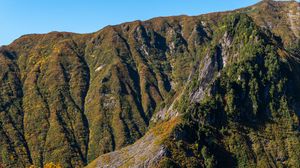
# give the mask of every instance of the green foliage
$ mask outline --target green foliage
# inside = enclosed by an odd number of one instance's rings
[[[203,146],[201,150],[202,157],[204,158],[204,164],[206,168],[214,168],[216,166],[214,156],[209,153],[207,147],[205,146]]]
[[[145,134],[153,116],[161,108],[168,108],[172,105],[173,109],[184,113],[184,123],[176,128],[180,135],[172,135],[165,144],[170,151],[170,158],[164,158],[160,163],[162,167],[217,167],[221,165],[231,167],[276,167],[273,165],[299,167],[299,118],[297,103],[299,99],[299,43],[286,49],[278,37],[272,34],[273,29],[267,30],[263,29],[256,12],[261,10],[249,10],[249,15],[245,14],[244,9],[239,12],[213,14],[196,17],[160,18],[144,22],[136,22],[107,27],[98,32],[85,35],[55,32],[43,35],[25,35],[7,47],[0,47],[0,166],[9,167],[26,167],[33,165],[41,167],[47,163],[60,163],[62,167],[83,167],[102,154],[116,150],[133,143]],[[201,86],[199,75],[207,60],[206,56],[212,60],[212,82],[206,85],[207,96],[199,102],[191,102],[191,94]],[[286,25],[277,26],[285,33],[277,31],[285,45],[293,40]]]
[[[297,133],[298,132],[293,125],[299,123],[299,116],[293,112],[294,108],[293,104],[299,100],[293,89],[298,88],[297,83],[293,82],[297,68],[294,73],[287,62],[285,57],[282,57],[280,46],[276,43],[266,34],[254,24],[248,16],[238,14],[229,17],[225,24],[226,29],[220,31],[219,33],[226,30],[233,36],[233,44],[244,44],[238,48],[233,48],[231,51],[233,56],[237,51],[239,56],[237,60],[232,60],[231,64],[225,67],[211,85],[213,89],[208,96],[199,102],[190,102],[190,94],[185,94],[179,102],[184,102],[177,109],[184,113],[185,119],[185,124],[179,127],[177,134],[190,135],[182,139],[191,146],[195,146],[193,154],[203,159],[203,164],[207,167],[216,167],[226,165],[232,167],[268,167],[290,165],[294,167],[298,165],[294,158],[300,156],[297,154],[291,157],[287,154],[295,151],[287,148],[290,144],[287,140],[288,135],[299,140]],[[199,86],[197,78],[191,82],[191,86]],[[262,141],[275,145],[271,147],[265,146]],[[225,160],[221,158],[225,156],[231,159]],[[176,149],[180,151],[187,151],[187,149]],[[220,150],[220,146],[224,146],[225,149]],[[195,90],[190,88],[189,93]],[[175,154],[174,158],[179,157]]]

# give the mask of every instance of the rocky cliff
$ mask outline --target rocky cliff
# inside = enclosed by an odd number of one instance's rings
[[[0,49],[0,147],[1,151],[0,162],[3,167],[28,167],[32,165],[39,167],[51,162],[67,167],[163,167],[299,167],[300,154],[299,119],[299,26],[298,22],[299,2],[283,2],[263,1],[253,6],[228,12],[214,13],[192,17],[188,16],[157,18],[143,22],[139,21],[108,27],[91,34],[79,34],[60,32],[36,35],[27,35]]]

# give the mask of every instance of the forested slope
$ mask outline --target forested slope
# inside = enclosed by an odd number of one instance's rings
[[[36,35],[26,35],[18,39],[11,44],[0,48],[0,147],[1,151],[0,162],[3,167],[28,167],[32,165],[39,167],[51,162],[67,167],[82,167],[92,162],[91,167],[103,167],[107,165],[111,167],[130,166],[143,167],[225,167],[278,167],[282,166],[299,167],[300,142],[299,137],[299,23],[299,2],[279,2],[265,1],[252,6],[234,11],[196,16],[184,16],[157,18],[142,22],[138,21],[107,27],[97,32],[89,34],[79,34],[60,32]]]

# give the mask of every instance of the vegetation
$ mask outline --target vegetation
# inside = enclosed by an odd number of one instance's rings
[[[275,2],[265,1],[254,6],[232,12],[216,13],[194,17],[182,16],[178,17],[158,18],[143,22],[138,21],[105,28],[96,33],[79,35],[80,34],[52,32],[48,34],[23,36],[11,44],[0,48],[0,167],[59,167],[84,167],[102,154],[117,150],[134,143],[147,133],[161,138],[152,144],[163,146],[167,153],[156,163],[161,167],[300,167],[299,114],[299,71],[299,44],[296,33],[290,31],[288,13],[295,2]],[[98,164],[95,160],[92,166]]]
[[[287,147],[293,145],[297,150],[299,147],[299,117],[296,111],[295,105],[299,100],[298,94],[297,74],[299,71],[290,67],[290,63],[293,62],[299,66],[293,59],[288,60],[280,55],[280,45],[270,38],[266,38],[267,34],[255,26],[248,26],[254,23],[246,15],[231,15],[222,27],[227,27],[226,30],[237,36],[233,38],[233,43],[239,44],[243,42],[245,49],[242,45],[238,50],[232,49],[238,52],[239,58],[223,69],[211,85],[212,89],[210,95],[199,102],[194,103],[187,100],[181,102],[188,102],[181,105],[180,109],[185,109],[181,112],[185,113],[185,124],[178,126],[177,134],[184,135],[177,140],[172,140],[166,144],[172,153],[171,157],[174,162],[182,167],[268,167],[299,167],[299,154],[294,153],[295,150]],[[192,162],[191,157],[198,161],[197,166],[187,164]],[[297,52],[297,47],[293,47],[290,54]],[[254,42],[246,38],[253,38],[258,39]],[[293,144],[289,141],[287,137],[293,138]],[[244,37],[240,35],[245,33],[250,32]],[[237,25],[231,27],[233,22]],[[196,76],[194,80],[199,81]],[[185,94],[193,95],[190,92]],[[190,88],[189,92],[194,90]]]

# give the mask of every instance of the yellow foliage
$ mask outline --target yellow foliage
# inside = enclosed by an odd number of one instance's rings
[[[286,58],[288,55],[289,54],[285,51],[281,49],[278,49],[277,51],[280,57],[282,58]]]
[[[174,117],[176,118],[173,118],[165,122],[158,124],[150,130],[148,131],[154,133],[154,135],[158,136],[161,138],[157,138],[160,140],[155,143],[159,144],[162,143],[166,139],[177,125],[180,124],[181,120],[179,117]]]
[[[55,165],[55,164],[51,162],[52,163],[48,163],[43,167],[46,168],[61,168],[63,167],[59,164]]]
[[[61,168],[63,167],[59,164],[55,164],[51,162],[46,164],[45,163],[44,168]],[[38,168],[36,166],[32,165],[29,167],[27,168]]]

